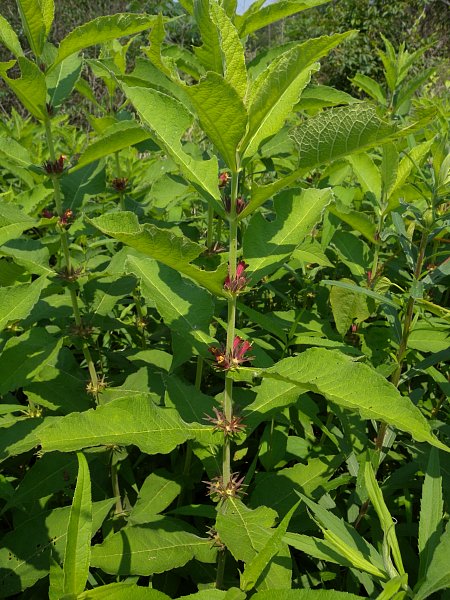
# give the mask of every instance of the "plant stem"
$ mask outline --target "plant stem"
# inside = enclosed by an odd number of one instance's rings
[[[226,550],[224,549],[218,552],[218,558],[216,578],[216,583],[215,585],[216,589],[223,589],[223,584],[225,567],[226,557]]]
[[[114,457],[112,454],[111,471],[111,480],[113,493],[116,498],[115,509],[115,515],[117,516],[123,514],[123,507],[121,499],[118,475],[117,463],[114,463]]]
[[[396,355],[397,366],[390,379],[391,383],[396,387],[398,387],[401,375],[403,364],[407,349],[407,344],[414,312],[415,298],[410,296],[407,303],[404,321],[403,322],[402,335]],[[418,281],[422,270],[427,242],[428,236],[428,229],[423,229],[419,250],[414,272],[414,281]],[[387,428],[387,423],[382,423],[379,428],[375,444],[376,449],[380,451],[382,450]]]
[[[99,382],[95,367],[87,342],[83,339],[82,344],[82,349],[88,368],[90,376],[90,384],[94,397],[98,403]],[[72,269],[68,236],[66,231],[61,225],[60,230],[61,246],[64,254],[66,273],[68,277],[73,273]],[[82,333],[82,321],[80,313],[76,291],[73,285],[69,285],[70,294],[75,323],[79,332]],[[52,176],[51,179],[53,184],[55,205],[58,216],[62,217],[63,209],[60,184],[58,176]],[[51,161],[54,162],[56,158],[50,119],[46,119],[45,126],[46,137]]]
[[[207,231],[206,246],[208,249],[212,247],[213,243],[213,239],[214,219],[214,209],[212,204],[211,201],[208,205],[208,212]]]
[[[237,223],[236,202],[238,191],[238,171],[232,173],[231,194],[229,222],[229,273],[230,279],[234,278],[236,274],[237,254]],[[233,346],[235,334],[236,308],[236,296],[234,295],[228,299],[228,311],[227,330],[226,353],[231,355],[233,351]],[[227,421],[231,421],[233,414],[233,380],[227,372],[225,379],[224,401],[223,402],[224,414]],[[230,480],[231,474],[231,447],[229,436],[224,436],[223,456],[222,465],[222,475],[223,485],[226,486]]]

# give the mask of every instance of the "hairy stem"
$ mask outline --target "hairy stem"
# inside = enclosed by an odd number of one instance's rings
[[[84,339],[82,342],[82,349],[88,368],[90,376],[90,385],[93,395],[98,403],[99,382],[94,363],[87,343]],[[60,227],[60,233],[61,245],[64,256],[66,272],[69,277],[72,273],[72,269],[69,242],[67,232],[63,227]],[[82,321],[79,308],[77,293],[72,283],[69,287],[73,313],[76,326],[79,332],[82,333]],[[62,217],[63,211],[60,182],[58,176],[52,176],[51,179],[53,184],[55,205],[59,217]],[[46,119],[45,126],[46,137],[50,155],[51,162],[56,161],[56,156],[52,132],[50,119]]]
[[[238,191],[238,172],[233,172],[232,176],[230,209],[229,222],[229,271],[230,279],[234,278],[236,274],[237,258],[237,221],[236,202]],[[226,351],[227,355],[232,353],[235,334],[236,308],[236,296],[234,295],[228,299],[228,311],[227,330]],[[223,407],[226,420],[230,421],[233,415],[233,381],[227,372],[225,379],[225,385]],[[229,436],[224,436],[223,456],[222,465],[222,477],[224,486],[226,486],[230,480],[231,474],[231,453]]]
[[[411,295],[407,303],[404,321],[403,320],[402,335],[396,355],[397,366],[390,379],[391,383],[396,387],[398,387],[403,367],[403,364],[407,349],[407,344],[410,332],[414,311],[415,300]],[[414,272],[414,281],[418,280],[422,271],[428,235],[428,230],[424,229],[422,233],[419,250]],[[375,444],[376,449],[380,451],[382,450],[387,428],[387,423],[382,423],[379,428]]]
[[[214,209],[212,204],[211,201],[208,205],[207,226],[207,231],[206,246],[208,249],[212,247],[213,243],[214,220]]]

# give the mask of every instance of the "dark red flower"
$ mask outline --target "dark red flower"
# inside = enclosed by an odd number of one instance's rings
[[[124,192],[128,184],[128,179],[126,178],[114,178],[112,181],[112,186],[116,191],[120,192]]]
[[[234,277],[230,278],[230,275],[228,274],[224,282],[224,289],[231,292],[236,294],[243,290],[248,283],[248,279],[245,274],[245,269],[249,266],[243,261],[239,261],[236,267],[236,273]]]
[[[72,210],[70,209],[66,209],[59,219],[59,225],[63,227],[69,224],[70,221],[74,218],[74,214]]]
[[[219,174],[219,187],[225,187],[228,182],[230,178],[229,174],[226,172],[224,172]]]
[[[249,341],[243,340],[238,336],[235,336],[233,344],[233,348],[231,352],[226,352],[226,349],[222,344],[219,348],[210,346],[209,351],[215,356],[216,366],[224,370],[236,368],[241,364],[254,359],[252,356],[245,356],[246,352],[251,349],[252,345]]]
[[[42,166],[45,171],[48,175],[59,175],[63,173],[64,169],[64,164],[68,157],[64,155],[60,155],[60,157],[53,161],[49,160],[44,162]]]
[[[247,203],[241,195],[240,197],[236,198],[236,214],[240,214],[244,209],[247,205]],[[223,202],[225,210],[229,215],[231,211],[231,198],[227,196],[223,197]]]
[[[46,209],[44,209],[41,214],[43,218],[49,219],[53,218],[54,214],[50,210]]]

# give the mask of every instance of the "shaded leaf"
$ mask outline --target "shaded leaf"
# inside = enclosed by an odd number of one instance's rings
[[[91,565],[113,575],[127,575],[131,574],[146,575],[164,572],[184,565],[191,559],[195,558],[201,562],[211,563],[215,561],[216,550],[212,548],[210,538],[200,538],[193,528],[181,521],[167,517],[153,516],[146,525],[125,527],[118,532],[108,537],[103,543],[92,548]]]

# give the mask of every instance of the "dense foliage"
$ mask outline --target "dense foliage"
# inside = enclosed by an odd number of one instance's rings
[[[173,37],[179,16],[127,13],[97,17],[52,43],[54,0],[17,0],[23,35],[20,39],[6,17],[0,17],[0,40],[9,58],[0,63],[0,76],[28,116],[13,110],[0,128],[0,506],[1,510],[0,595],[4,597],[66,599],[116,599],[335,600],[445,597],[450,587],[448,370],[449,348],[449,101],[437,95],[418,95],[437,70],[416,68],[425,50],[384,39],[379,51],[383,75],[356,69],[350,75],[366,101],[318,82],[319,62],[337,47],[352,48],[357,32],[342,31],[250,52],[251,37],[280,20],[324,4],[324,0],[257,2],[241,16],[233,0],[183,0],[193,47]],[[146,43],[136,56],[136,36]]]

